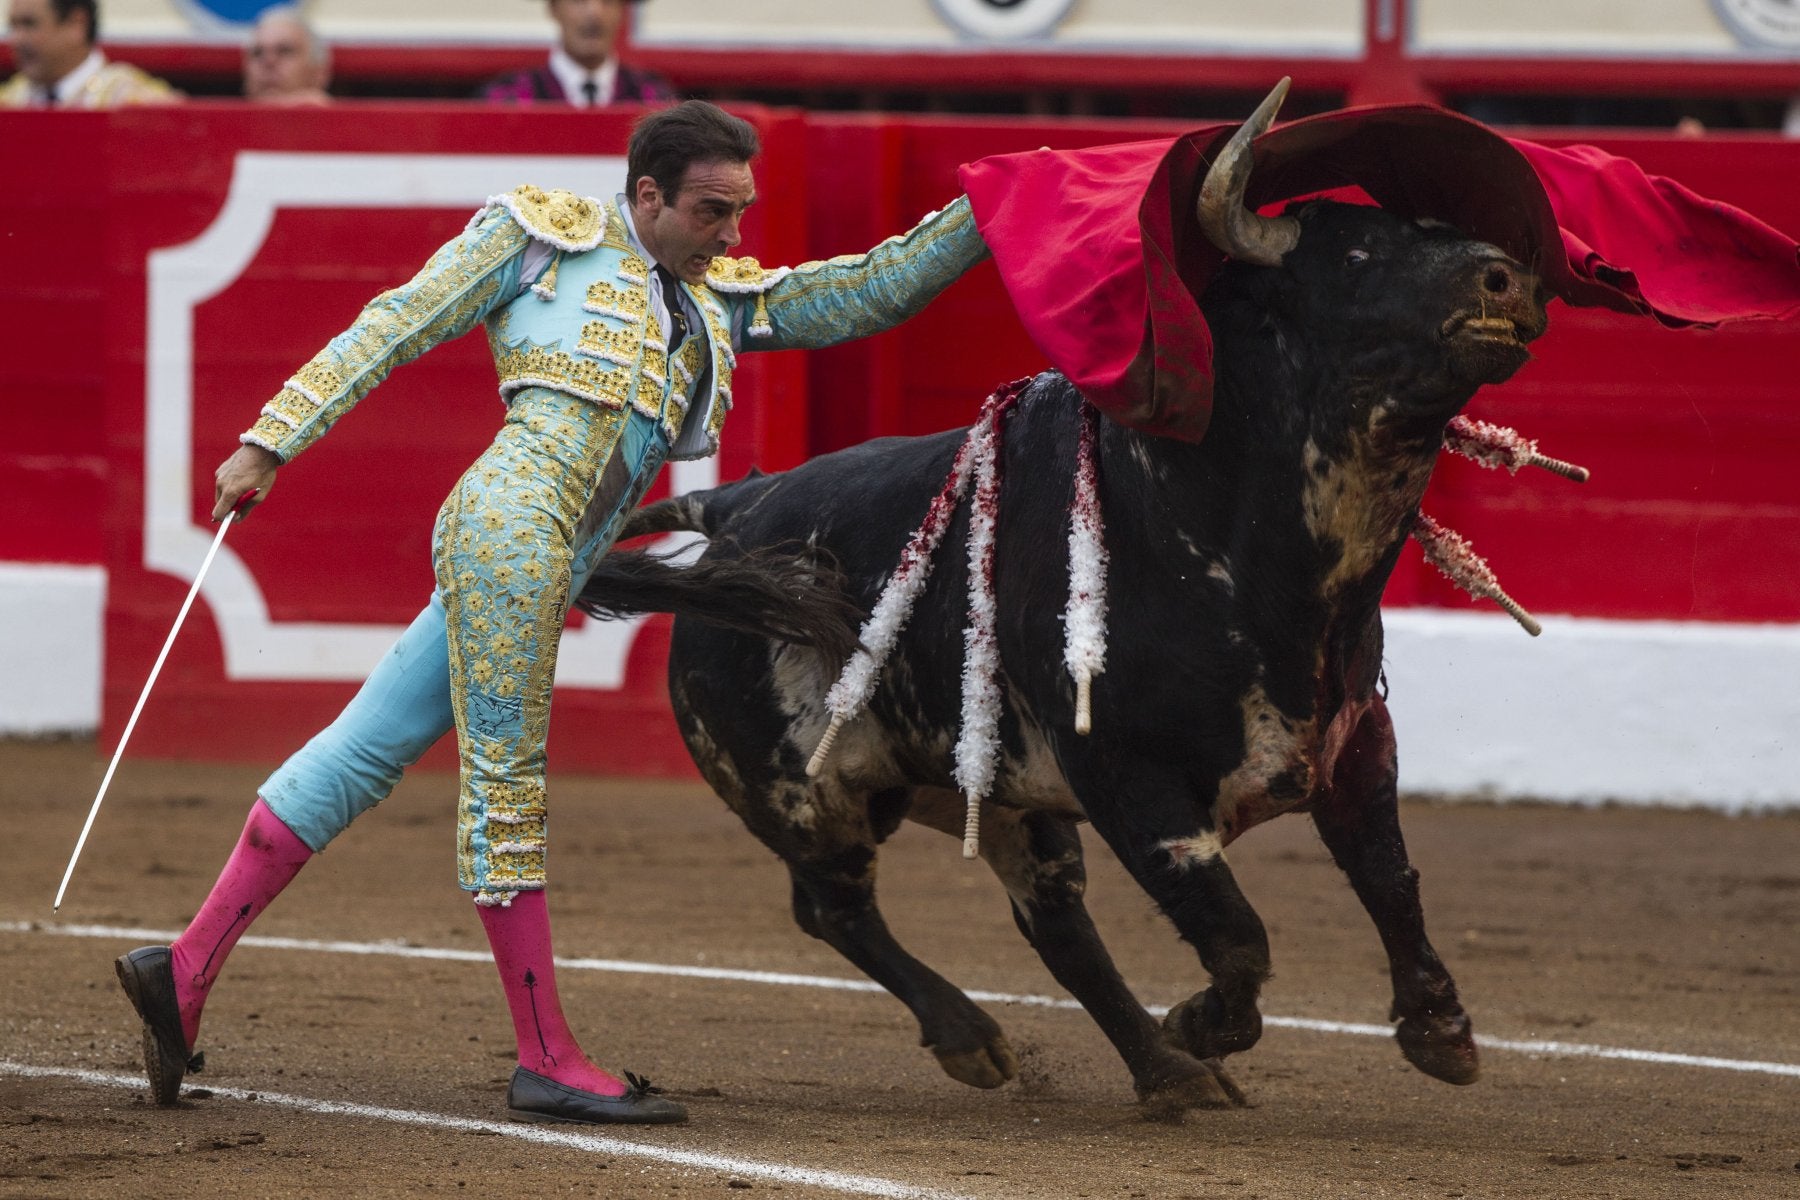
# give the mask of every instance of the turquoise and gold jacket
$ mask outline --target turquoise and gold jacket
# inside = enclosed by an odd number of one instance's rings
[[[817,348],[879,332],[910,318],[987,252],[965,197],[864,254],[768,270],[752,258],[716,258],[702,286],[680,284],[699,312],[701,323],[673,354],[652,296],[651,265],[617,204],[528,186],[489,200],[459,237],[439,249],[410,282],[372,298],[348,330],[334,338],[286,383],[240,440],[268,448],[286,463],[311,444],[394,368],[484,323],[504,398],[526,387],[546,387],[615,409],[629,405],[664,420],[673,458],[697,458],[716,453],[721,426],[731,406],[731,377],[740,350]]]

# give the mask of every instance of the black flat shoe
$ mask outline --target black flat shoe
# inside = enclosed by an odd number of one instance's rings
[[[605,1124],[670,1124],[686,1122],[686,1109],[678,1103],[662,1098],[646,1079],[626,1073],[630,1089],[621,1096],[608,1097],[574,1088],[554,1081],[520,1066],[516,1069],[509,1085],[507,1103],[510,1115],[520,1121]]]
[[[143,1024],[142,1041],[146,1074],[155,1104],[172,1107],[177,1101],[182,1081],[188,1071],[199,1073],[204,1067],[204,1054],[187,1055],[172,970],[171,950],[168,946],[149,946],[132,951],[115,960],[116,975]]]

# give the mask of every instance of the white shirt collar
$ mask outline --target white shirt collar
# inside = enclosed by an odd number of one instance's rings
[[[597,70],[591,72],[571,58],[559,44],[550,50],[549,65],[571,104],[580,107],[587,106],[582,85],[591,78],[597,86],[595,106],[610,105],[614,94],[617,74],[616,58],[608,57]]]
[[[615,195],[615,203],[624,223],[628,239],[632,247],[654,267],[656,263],[638,237],[630,204],[627,195],[620,193]]]
[[[36,94],[40,102],[48,102],[50,90],[54,90],[57,106],[71,105],[82,89],[105,65],[106,60],[99,48],[95,46],[82,62],[48,89],[39,89]]]

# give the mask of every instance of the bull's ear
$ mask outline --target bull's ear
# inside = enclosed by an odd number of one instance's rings
[[[1292,215],[1266,219],[1244,206],[1244,196],[1253,166],[1252,142],[1269,128],[1289,90],[1290,78],[1284,76],[1243,125],[1235,132],[1202,181],[1196,206],[1197,221],[1210,242],[1230,257],[1263,266],[1277,266],[1299,242],[1300,224]]]

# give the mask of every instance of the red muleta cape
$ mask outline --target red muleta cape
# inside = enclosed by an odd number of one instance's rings
[[[1711,326],[1731,320],[1788,317],[1800,311],[1800,250],[1795,241],[1756,218],[1591,146],[1556,149],[1502,136],[1476,122],[1430,106],[1381,106],[1322,114],[1277,127],[1257,140],[1246,202],[1252,209],[1352,187],[1399,216],[1444,219],[1537,270],[1549,291],[1569,303],[1649,315],[1670,326]],[[1218,124],[1181,137],[1063,152],[1044,150],[987,158],[960,168],[959,177],[1021,321],[1042,352],[1107,416],[1146,432],[1199,441],[1212,411],[1212,339],[1197,300],[1224,259],[1202,236],[1193,214],[1199,182],[1237,126]]]

